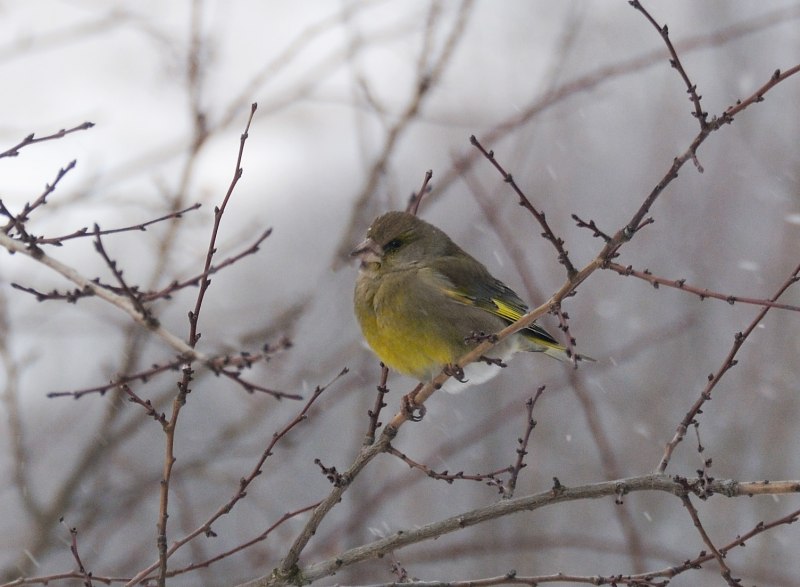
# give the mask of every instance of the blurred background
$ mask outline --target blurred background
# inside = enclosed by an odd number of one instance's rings
[[[362,341],[350,307],[356,266],[345,256],[377,213],[404,207],[430,168],[432,190],[419,210],[535,306],[548,298],[566,279],[553,248],[494,168],[468,142],[473,133],[493,152],[561,238],[578,268],[596,256],[603,244],[569,217],[574,213],[610,234],[622,227],[699,131],[688,96],[657,31],[626,2],[555,1],[130,2],[43,0],[36,2],[0,1],[0,151],[32,134],[45,135],[91,120],[96,127],[24,149],[0,162],[0,199],[16,215],[72,160],[78,162],[27,225],[31,233],[55,237],[98,223],[102,230],[134,225],[201,202],[202,208],[175,220],[102,239],[130,282],[152,290],[201,273],[214,218],[232,177],[251,102],[259,103],[242,161],[244,172],[221,223],[217,260],[245,251],[266,227],[274,230],[257,252],[214,276],[200,316],[200,351],[212,355],[293,343],[246,375],[262,385],[305,396],[348,366],[350,372],[324,392],[305,421],[281,442],[244,499],[214,527],[216,537],[198,537],[169,560],[172,569],[207,560],[260,534],[285,514],[321,500],[331,488],[313,459],[345,471],[361,446],[381,369]],[[97,576],[129,577],[156,560],[156,525],[165,440],[159,424],[115,393],[48,399],[47,392],[85,389],[174,359],[173,351],[102,300],[43,301],[11,287],[12,282],[44,292],[75,287],[28,257],[0,255],[0,344],[3,423],[0,436],[0,580],[72,570],[69,528],[77,528],[81,559]],[[679,422],[760,308],[707,299],[599,270],[563,305],[579,349],[599,360],[576,370],[540,355],[519,357],[490,382],[455,395],[434,394],[423,422],[404,426],[394,446],[437,471],[485,473],[512,465],[525,423],[524,401],[545,384],[517,496],[550,489],[553,477],[571,486],[654,471]],[[622,249],[619,263],[729,295],[771,297],[800,261],[800,79],[789,78],[707,140],[698,153],[704,172],[688,163],[650,211],[655,221]],[[409,576],[425,580],[467,580],[506,574],[626,574],[677,566],[706,548],[679,500],[663,494],[635,494],[617,506],[612,499],[569,503],[492,522],[394,553]],[[699,418],[702,457],[693,430],[676,451],[667,473],[691,476],[711,457],[710,476],[743,480],[798,479],[800,468],[799,313],[773,309],[749,338]],[[302,403],[255,394],[199,369],[176,435],[169,543],[197,527],[232,496],[276,432],[298,413]],[[658,23],[666,25],[686,70],[711,116],[755,92],[776,71],[800,63],[800,4],[788,0],[646,3]],[[300,563],[313,563],[379,537],[485,505],[499,498],[497,489],[481,482],[436,482],[387,454],[374,460],[321,526]],[[747,584],[790,586],[800,573],[797,524],[775,528],[728,554],[727,564]],[[253,546],[201,570],[173,578],[169,585],[228,585],[271,572],[307,518],[299,515]],[[798,508],[796,496],[699,502],[700,518],[717,546]],[[89,278],[114,279],[89,239],[76,239],[46,251]],[[163,326],[184,339],[198,290],[190,287],[152,306]],[[324,583],[391,582],[393,560],[381,559],[347,568]],[[169,411],[179,373],[171,372],[132,385],[136,393]],[[723,584],[715,564],[674,579],[670,585]],[[415,382],[392,375],[385,422]],[[557,319],[547,316],[540,323],[559,336]],[[800,305],[797,286],[781,300]]]

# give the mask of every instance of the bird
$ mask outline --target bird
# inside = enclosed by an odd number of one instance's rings
[[[383,364],[397,372],[423,382],[429,381],[482,341],[498,332],[527,313],[528,307],[514,291],[490,273],[486,267],[456,244],[444,231],[408,212],[390,211],[376,218],[367,230],[366,238],[349,253],[360,261],[353,297],[355,316],[367,343]],[[469,364],[455,381],[451,377],[443,387],[445,391],[458,392],[467,386],[482,383],[493,377],[511,356],[519,351],[540,352],[560,360],[573,359],[573,354],[542,327],[533,324],[500,342],[489,351],[493,359]],[[589,356],[577,355],[578,359],[593,361]]]

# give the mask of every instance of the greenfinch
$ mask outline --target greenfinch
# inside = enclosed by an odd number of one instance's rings
[[[525,314],[529,309],[515,292],[490,274],[486,267],[458,246],[440,229],[409,213],[394,210],[376,218],[368,229],[366,237],[350,254],[361,261],[354,294],[355,314],[367,343],[384,364],[393,370],[421,381],[429,381],[480,342],[484,336],[496,333]],[[502,341],[489,351],[490,357],[504,361],[519,350],[538,352],[563,360],[570,357],[567,350],[542,328],[534,324]],[[467,366],[463,376],[471,385],[486,381],[500,370],[495,365],[478,362]],[[448,391],[458,391],[465,386],[450,379],[443,387]]]

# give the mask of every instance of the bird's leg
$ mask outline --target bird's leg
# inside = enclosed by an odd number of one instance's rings
[[[422,420],[425,415],[427,410],[424,404],[416,404],[416,395],[423,388],[423,383],[419,383],[411,392],[403,396],[402,401],[402,410],[411,422],[418,422]]]

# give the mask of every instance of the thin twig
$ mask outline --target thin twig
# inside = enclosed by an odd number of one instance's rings
[[[739,581],[733,578],[730,568],[725,564],[724,556],[712,542],[701,522],[697,511],[688,495],[681,495],[680,498],[684,506],[689,513],[694,525],[701,537],[704,543],[710,550],[717,562],[720,568],[720,573],[730,587],[740,587]]]
[[[498,171],[501,175],[506,183],[510,185],[519,198],[519,205],[523,207],[531,213],[539,223],[544,231],[541,236],[552,243],[558,254],[558,260],[566,268],[567,274],[569,279],[573,278],[577,272],[569,257],[568,253],[564,247],[564,240],[556,236],[550,227],[547,221],[544,213],[539,211],[530,201],[514,180],[511,174],[507,172],[495,157],[494,152],[485,148],[473,134],[470,139],[470,141]]]
[[[204,277],[200,280],[200,289],[197,296],[194,310],[190,312],[189,317],[190,328],[189,341],[190,346],[195,347],[200,337],[197,327],[202,304],[206,293],[211,282],[208,277],[212,264],[213,257],[216,252],[216,241],[223,214],[234,190],[243,173],[241,164],[250,127],[257,108],[257,103],[252,103],[249,116],[244,131],[240,137],[239,151],[237,156],[234,174],[221,205],[214,209],[214,221],[203,272]]]
[[[46,244],[60,246],[67,240],[97,235],[104,236],[112,234],[135,231],[146,231],[147,227],[171,219],[181,219],[185,213],[199,209],[202,204],[196,203],[181,210],[169,213],[157,218],[134,225],[118,228],[90,232],[87,226],[65,235],[54,237],[38,237],[35,241],[37,245],[41,245]]]
[[[711,393],[726,372],[738,363],[734,358],[747,338],[764,318],[771,306],[764,306],[743,332],[738,332],[734,337],[734,342],[729,352],[716,372],[708,376],[708,381],[698,398],[687,412],[679,424],[673,438],[666,444],[663,455],[656,469],[660,474],[665,471],[670,461],[673,452],[677,446],[683,439],[688,429],[707,401],[711,399]],[[799,264],[770,300],[775,302],[787,289],[800,280],[800,266]]]
[[[67,135],[75,132],[89,129],[93,127],[95,123],[89,122],[85,122],[70,129],[62,129],[52,134],[40,137],[36,137],[34,132],[27,136],[16,145],[0,153],[0,158],[7,157],[15,157],[19,155],[19,150],[29,145],[52,140],[60,139]]]
[[[94,245],[95,249],[107,265],[118,282],[124,294],[131,302],[134,307],[147,322],[149,326],[157,327],[159,323],[152,313],[142,302],[138,293],[133,290],[127,283],[123,276],[123,272],[118,266],[117,262],[113,260],[104,248],[100,234],[100,227],[95,223],[93,232],[95,237]]]
[[[701,480],[676,478],[666,475],[646,475],[639,477],[613,480],[576,487],[567,487],[560,484],[550,490],[530,495],[496,502],[480,508],[424,525],[400,530],[378,540],[338,553],[332,558],[300,568],[293,564],[287,574],[277,568],[272,574],[242,584],[237,587],[269,587],[291,583],[302,577],[303,582],[312,582],[339,572],[344,568],[366,560],[377,558],[409,545],[431,540],[494,519],[524,511],[528,512],[555,504],[578,500],[594,499],[644,491],[657,491],[669,493],[679,497],[695,490],[704,491]],[[751,485],[764,485],[759,482],[737,482],[733,480],[714,480],[709,488],[712,494],[730,498],[750,496],[747,490]],[[787,493],[800,494],[800,480],[779,481],[774,494]],[[800,514],[800,510],[783,518],[774,525],[793,523]],[[370,452],[376,450],[374,445],[366,449]]]
[[[525,401],[526,411],[526,427],[522,437],[518,438],[519,447],[516,451],[518,456],[515,463],[510,469],[510,476],[502,491],[503,497],[507,499],[513,498],[519,474],[526,465],[524,460],[528,453],[527,448],[532,432],[537,423],[533,418],[533,410],[536,403],[545,390],[545,386],[540,386],[533,397],[529,398]]]
[[[644,15],[661,36],[670,54],[670,65],[678,72],[687,88],[687,92],[694,107],[694,111],[693,115],[698,121],[702,130],[706,126],[708,113],[703,111],[701,104],[701,96],[697,93],[697,89],[696,85],[692,83],[681,62],[679,57],[670,39],[667,25],[660,26],[646,9],[641,4],[638,0],[630,0],[629,4]]]
[[[78,572],[83,575],[84,583],[83,581],[84,587],[92,587],[92,573],[87,572],[78,551],[77,536],[78,533],[77,528],[70,528],[71,541],[70,546],[70,551],[78,566]]]
[[[381,362],[381,374],[380,381],[377,387],[377,392],[374,407],[368,411],[369,421],[368,429],[365,435],[363,444],[366,446],[373,444],[375,440],[375,435],[377,430],[382,424],[379,420],[380,413],[387,404],[384,401],[385,396],[389,391],[387,385],[389,369]]]
[[[462,471],[451,473],[447,470],[438,472],[424,464],[416,461],[394,447],[390,444],[385,451],[397,457],[405,463],[411,468],[421,471],[427,476],[433,479],[446,481],[449,485],[459,480],[466,480],[482,482],[487,482],[491,486],[503,487],[498,478],[500,475],[512,472],[513,467],[511,466],[487,473],[483,473],[467,474]]]
[[[699,296],[701,300],[712,298],[725,301],[732,305],[738,303],[748,304],[792,311],[800,311],[800,306],[782,303],[771,300],[747,297],[721,293],[687,284],[685,279],[677,279],[673,280],[653,275],[647,268],[641,271],[633,269],[630,265],[626,266],[613,262],[609,262],[602,267],[611,270],[625,276],[633,276],[648,282],[656,289],[661,285],[689,292]]]
[[[75,168],[77,161],[73,159],[65,168],[60,168],[53,182],[45,185],[45,188],[38,198],[31,203],[26,202],[23,208],[23,211],[16,215],[12,215],[0,200],[0,214],[9,217],[9,222],[1,229],[3,233],[9,234],[12,229],[16,230],[21,240],[29,245],[33,251],[38,251],[37,242],[36,238],[28,233],[25,224],[29,219],[30,213],[37,208],[45,204],[49,195],[54,192],[59,183],[71,170]]]
[[[248,475],[240,479],[237,491],[204,522],[198,527],[173,543],[165,553],[165,557],[170,557],[182,547],[200,535],[213,535],[213,526],[221,517],[230,513],[234,506],[247,495],[247,490],[253,481],[262,474],[264,464],[273,453],[274,447],[296,427],[307,419],[309,410],[322,393],[347,373],[348,369],[344,367],[333,379],[323,386],[317,386],[309,399],[294,418],[289,421],[283,428],[273,434],[269,443]],[[127,582],[125,586],[132,587],[146,578],[161,565],[161,556],[159,560],[142,570]],[[315,508],[320,504],[313,504],[294,513],[287,514],[269,529],[266,533],[261,535],[265,537],[273,529],[288,519],[311,508]],[[254,539],[250,544],[256,544],[260,540]]]
[[[409,201],[406,211],[416,216],[422,200],[430,189],[428,185],[433,175],[433,171],[431,170],[425,171],[423,183],[418,192],[412,195]]]

